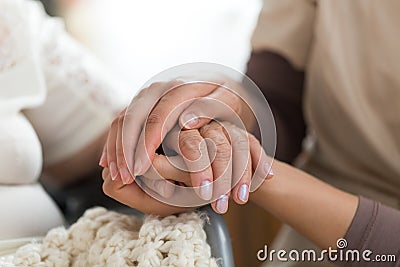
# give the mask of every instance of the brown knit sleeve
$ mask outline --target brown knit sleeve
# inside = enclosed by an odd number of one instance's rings
[[[348,245],[343,249],[344,254],[350,255],[350,250],[359,250],[360,261],[353,261],[348,257],[350,260],[341,262],[341,266],[361,266],[365,267],[380,266],[400,266],[400,211],[386,206],[360,196],[358,208],[351,224],[345,236]],[[365,252],[366,258],[362,257]],[[368,249],[371,253],[367,251]]]
[[[288,60],[281,55],[275,52],[264,50],[266,51],[253,51],[247,65],[247,74],[258,86],[264,95],[269,104],[275,119],[277,134],[277,145],[275,157],[280,160],[288,163],[292,162],[301,150],[306,127],[302,108],[304,85],[304,72],[300,70],[295,69]]]

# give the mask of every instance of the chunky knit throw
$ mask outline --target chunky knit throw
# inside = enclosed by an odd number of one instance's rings
[[[68,229],[61,227],[50,230],[42,242],[33,243],[20,247],[15,254],[0,259],[0,266],[15,267],[19,266],[48,267],[75,267],[108,266],[112,267],[129,266],[218,266],[215,259],[211,257],[210,247],[206,242],[206,235],[203,229],[204,221],[200,214],[194,212],[181,214],[177,216],[169,216],[161,219],[153,216],[147,216],[142,220],[134,216],[124,215],[98,207],[86,211],[80,219]]]

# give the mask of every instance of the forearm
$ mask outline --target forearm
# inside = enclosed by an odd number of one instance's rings
[[[318,245],[323,248],[331,247],[335,247],[337,239],[344,237],[350,225],[356,211],[358,202],[358,198],[355,196],[342,191],[322,182],[303,172],[279,161],[273,162],[274,178],[265,182],[256,192],[251,195],[251,199],[260,206],[281,220],[287,223]]]

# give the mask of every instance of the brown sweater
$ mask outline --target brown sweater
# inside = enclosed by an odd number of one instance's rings
[[[358,250],[360,254],[360,262],[353,261],[342,262],[341,266],[363,266],[367,267],[378,266],[400,266],[400,211],[399,211],[363,197],[360,197],[357,211],[349,228],[345,236],[347,242],[347,246],[344,250],[344,252],[351,250]],[[370,249],[371,253],[365,252],[367,257],[363,260],[362,252]]]

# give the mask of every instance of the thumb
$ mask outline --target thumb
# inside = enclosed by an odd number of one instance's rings
[[[243,100],[235,93],[223,87],[218,87],[217,89],[207,96],[198,98],[185,109],[180,116],[179,121],[181,128],[186,129],[198,129],[207,124],[214,119],[220,119],[225,121],[229,121],[237,125],[242,125],[240,116],[240,112]]]

